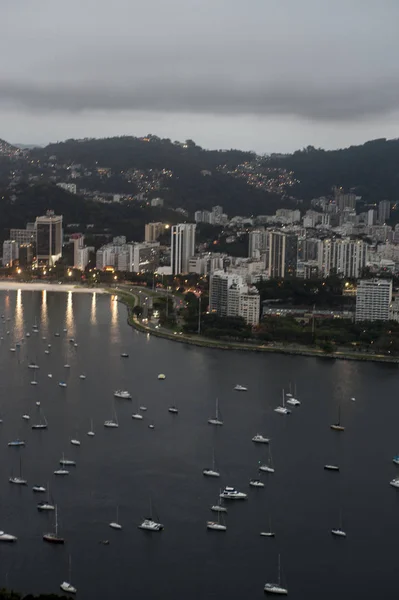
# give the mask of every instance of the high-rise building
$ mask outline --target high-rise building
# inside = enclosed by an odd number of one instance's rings
[[[36,217],[36,253],[38,262],[45,261],[49,264],[52,265],[60,259],[62,255],[63,232],[62,227],[63,217],[55,215],[53,211],[47,211],[46,216]]]
[[[369,209],[367,213],[367,224],[368,226],[372,226],[375,225],[377,218],[375,209]]]
[[[159,242],[147,242],[143,243],[135,243],[133,246],[133,251],[132,272],[154,272],[159,265]]]
[[[169,227],[168,225],[161,222],[153,222],[145,224],[145,242],[155,242]]]
[[[243,317],[248,324],[255,325],[259,324],[260,303],[260,299],[258,290],[243,283],[242,277],[234,273],[230,273],[220,270],[213,273],[210,277],[210,293],[209,297],[210,305],[210,311],[222,317],[230,317],[239,316]]]
[[[249,243],[248,256],[251,258],[259,258],[263,254],[267,252],[269,248],[268,247],[269,235],[267,230],[261,229],[257,229],[249,232]]]
[[[359,278],[366,263],[367,244],[361,240],[339,239],[335,240],[329,239],[318,241],[318,262],[319,272],[322,277],[327,277],[333,273],[339,275],[348,277]]]
[[[269,250],[268,273],[270,278],[282,278],[296,276],[297,258],[298,236],[278,231],[269,232]]]
[[[356,296],[356,321],[384,321],[389,320],[390,305],[392,298],[392,281],[377,279],[359,280]]]
[[[189,272],[189,260],[195,253],[195,236],[196,224],[187,223],[189,224],[179,224],[172,227],[171,234],[171,266],[173,274],[184,274]]]
[[[386,200],[382,200],[384,201],[379,202],[378,209],[378,220],[381,225],[383,225],[388,221],[390,217],[391,207],[390,201]]]
[[[335,200],[339,210],[342,212],[346,209],[355,209],[356,207],[356,195],[352,193],[345,194],[343,193],[336,193]]]
[[[36,244],[36,236],[35,223],[28,223],[26,229],[10,229],[10,239],[15,241],[19,244]]]
[[[4,267],[10,267],[13,265],[14,261],[18,259],[19,255],[19,246],[17,242],[13,240],[7,240],[3,242],[3,253],[2,262]]]

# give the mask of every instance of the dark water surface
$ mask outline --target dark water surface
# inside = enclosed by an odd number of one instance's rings
[[[72,556],[72,582],[78,589],[78,597],[88,600],[124,598],[183,600],[262,598],[264,582],[276,580],[278,552],[290,597],[309,600],[393,598],[396,589],[399,536],[399,494],[388,482],[397,473],[391,459],[399,450],[398,368],[392,366],[275,355],[269,356],[201,349],[144,336],[126,325],[126,309],[108,296],[36,292],[1,292],[0,313],[11,319],[1,324],[0,361],[0,435],[0,529],[18,536],[16,545],[0,545],[0,584],[24,592],[58,592],[60,583],[68,576],[68,554]],[[249,494],[249,501],[228,505],[227,533],[207,532],[205,522],[217,516],[209,510],[223,485],[232,485]],[[42,499],[30,491],[33,484],[48,485],[59,508],[60,532],[66,539],[65,546],[54,547],[42,541],[42,534],[52,528],[53,514],[39,514],[35,504]],[[276,474],[260,476],[267,483],[265,489],[249,489],[249,478],[257,476],[258,461],[265,460],[265,449],[250,442],[257,431],[271,437]],[[273,412],[289,382],[296,383],[301,405],[288,418]],[[148,511],[150,495],[166,529],[160,534],[148,534],[136,528]],[[104,430],[103,421],[113,417],[113,391],[118,388],[131,390],[133,401],[115,401],[120,428]],[[63,453],[78,462],[68,478],[56,478],[53,474]],[[31,431],[39,398],[50,427],[45,431]],[[211,464],[214,445],[221,480],[204,478],[201,470]],[[213,428],[206,421],[213,413],[218,396],[225,427]],[[20,454],[27,487],[9,485],[8,476],[18,472]],[[329,530],[337,525],[341,508],[347,539],[334,539]],[[328,428],[337,417],[339,402],[346,431],[339,435]],[[143,422],[130,419],[140,403],[149,407]],[[107,524],[115,518],[117,505],[123,531],[112,531]],[[38,386],[29,385],[33,375],[28,361],[38,362]],[[27,441],[22,450],[7,447],[7,442],[18,437]],[[269,528],[269,514],[276,539],[260,538],[259,532]],[[341,473],[324,472],[324,463],[340,463]],[[30,330],[31,334],[14,354],[8,350]],[[248,393],[232,392],[236,382],[250,387]],[[92,417],[97,436],[86,437]],[[171,403],[179,407],[178,417],[167,412]],[[70,438],[78,436],[82,446],[70,446]],[[156,378],[161,371],[168,376],[163,383]],[[31,333],[36,317],[40,333]],[[79,345],[76,349],[67,340],[73,336]],[[122,351],[129,351],[130,359],[119,358]],[[57,385],[63,379],[69,384],[65,390]],[[24,413],[31,414],[31,422],[21,420]],[[52,343],[50,356],[43,352]],[[98,543],[109,538],[109,547]]]

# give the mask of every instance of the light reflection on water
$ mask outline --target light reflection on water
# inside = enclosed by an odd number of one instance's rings
[[[15,324],[14,331],[15,339],[18,340],[22,339],[24,336],[24,315],[22,299],[22,294],[21,289],[18,289],[16,294],[15,317]]]
[[[74,336],[75,332],[75,328],[73,310],[73,295],[72,291],[69,291],[68,294],[66,312],[66,316],[65,320],[66,322],[66,326],[68,330],[68,334],[72,337]]]
[[[96,304],[96,292],[93,292],[92,297],[91,307],[90,318],[90,322],[92,325],[96,325],[97,323]]]
[[[45,330],[47,331],[48,327],[48,317],[47,296],[47,290],[43,290],[42,293],[41,314],[41,327]]]

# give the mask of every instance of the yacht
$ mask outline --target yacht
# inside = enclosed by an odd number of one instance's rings
[[[168,408],[168,412],[172,413],[173,414],[178,414],[178,410],[176,406],[172,406]]]
[[[40,493],[44,493],[46,492],[46,488],[42,486],[33,486],[32,489],[33,492]]]
[[[220,473],[219,472],[216,468],[215,461],[215,455],[213,450],[212,468],[206,468],[203,470],[203,474],[204,476],[213,477],[220,477]]]
[[[161,374],[158,375],[158,380],[164,380],[166,379],[166,375],[161,373]]]
[[[335,471],[339,471],[339,466],[337,465],[328,464],[324,465],[324,467],[325,470]]]
[[[27,420],[27,421],[30,420],[30,416],[28,414],[24,414],[23,416],[22,414],[22,419]]]
[[[88,436],[93,437],[95,434],[93,424],[93,420],[91,419],[90,429],[87,433]]]
[[[236,384],[234,388],[235,391],[248,391],[248,388],[239,384]]]
[[[80,376],[79,374],[79,378],[83,380],[86,379],[86,375],[85,374],[81,374]]]
[[[126,353],[121,353],[121,355],[120,356],[124,358],[128,358],[130,356]]]
[[[330,426],[331,429],[336,431],[340,431],[341,432],[345,430],[345,427],[341,425],[341,417],[340,413],[341,413],[340,409],[340,405],[339,404],[338,411],[338,418],[337,422],[331,425]]]
[[[215,418],[212,418],[208,419],[208,424],[214,425],[217,426],[221,426],[223,425],[223,421],[221,418],[220,412],[219,411],[219,407],[218,398],[216,398],[216,403]]]
[[[399,488],[399,478],[395,478],[390,481],[390,485],[396,488]]]
[[[222,520],[220,511],[219,513],[218,511],[218,519],[215,523],[215,521],[207,521],[206,526],[207,524],[207,529],[215,531],[225,531],[228,529]]]
[[[122,527],[119,523],[119,507],[117,507],[116,512],[116,521],[110,522],[109,525],[112,528],[117,530],[121,530],[122,528]]]
[[[81,445],[81,443],[78,439],[74,438],[70,440],[70,442],[72,445],[79,446]]]
[[[69,471],[65,469],[58,469],[54,471],[54,475],[61,476],[65,476],[69,475]]]
[[[336,528],[331,530],[331,534],[338,537],[346,537],[347,533],[340,528]]]
[[[268,450],[268,456],[267,463],[263,464],[260,464],[259,469],[259,471],[269,473],[274,473],[275,471],[273,462],[272,458],[271,449],[269,445]]]
[[[220,498],[231,500],[242,500],[247,499],[247,494],[242,492],[238,492],[235,488],[228,486],[226,486],[224,490],[220,493]]]
[[[276,583],[265,583],[264,587],[264,591],[266,594],[281,595],[286,595],[288,594],[288,590],[281,585],[281,571],[280,556],[279,554],[278,561],[278,582]]]
[[[37,505],[37,509],[40,511],[51,511],[55,510],[55,506],[48,501],[42,501],[44,502],[39,502]]]
[[[66,388],[67,387],[67,383],[65,382],[59,382],[59,386],[62,387]]]
[[[159,523],[155,521],[150,517],[146,517],[138,527],[139,528],[144,530],[153,531],[160,531],[164,528],[163,524]]]
[[[278,413],[279,414],[287,415],[291,413],[291,411],[285,407],[285,395],[284,390],[283,388],[282,395],[282,401],[283,399],[282,405],[275,408],[274,411]]]
[[[63,458],[59,460],[59,464],[62,466],[76,466],[76,461],[67,459]]]
[[[49,542],[49,543],[60,544],[64,544],[64,539],[59,536],[58,533],[58,515],[57,506],[55,506],[55,531],[50,533],[45,533],[43,536],[43,540]]]
[[[132,397],[130,393],[128,391],[124,390],[116,390],[114,393],[114,397],[117,398],[124,399],[128,399],[128,400],[132,399]]]
[[[265,487],[264,483],[261,481],[257,479],[251,479],[249,483],[250,486],[253,487],[261,488]]]
[[[10,534],[6,534],[4,531],[0,531],[0,542],[16,542],[18,538],[17,537]]]
[[[25,442],[21,440],[16,440],[8,443],[8,446],[11,447],[20,447],[25,446]]]
[[[271,439],[267,438],[260,434],[255,434],[257,435],[253,436],[252,441],[256,443],[261,443],[268,444],[270,440]]]

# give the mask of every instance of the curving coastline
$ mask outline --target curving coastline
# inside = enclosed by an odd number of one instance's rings
[[[42,282],[34,282],[30,283],[28,282],[6,281],[0,281],[0,291],[15,291],[19,290],[26,291],[42,291],[84,293],[99,293],[103,294],[108,292],[103,288],[92,288],[77,284],[68,284],[60,283],[62,284]]]
[[[133,308],[138,302],[138,296],[134,292],[107,290],[110,293],[117,295],[119,301],[126,305],[128,313],[127,323],[131,326],[143,333],[170,340],[174,342],[214,349],[223,350],[230,350],[261,353],[276,353],[288,355],[306,356],[316,358],[376,362],[396,365],[399,364],[399,358],[395,357],[389,357],[382,355],[370,355],[358,353],[343,352],[327,353],[318,349],[311,349],[304,347],[284,346],[272,346],[248,344],[236,342],[222,342],[205,338],[201,338],[167,331],[153,328],[140,322],[133,313]]]

